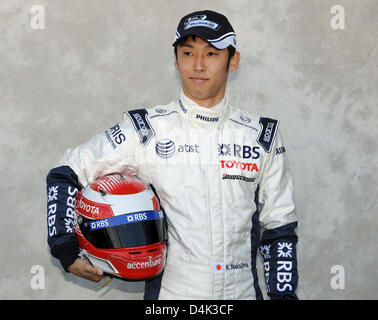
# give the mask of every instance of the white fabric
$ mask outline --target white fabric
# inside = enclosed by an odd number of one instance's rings
[[[257,186],[259,190],[260,222],[263,228],[271,229],[296,221],[293,186],[286,154],[275,150],[283,145],[280,133],[276,133],[271,152],[267,152],[257,142],[261,129],[258,117],[241,109],[230,106],[227,93],[221,107],[206,109],[190,102],[180,93],[180,101],[148,109],[148,120],[155,135],[144,146],[130,118],[127,114],[119,125],[120,132],[126,137],[120,144],[110,143],[113,135],[101,133],[79,147],[67,150],[56,166],[67,165],[74,169],[83,187],[99,176],[116,172],[135,172],[141,179],[152,183],[156,189],[168,219],[168,256],[161,287],[159,299],[255,299],[251,266],[251,240],[252,216],[256,209],[254,198]],[[171,141],[175,144],[169,158],[164,158],[157,153],[156,145],[160,141]]]

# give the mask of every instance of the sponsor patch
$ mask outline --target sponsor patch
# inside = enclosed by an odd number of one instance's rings
[[[96,218],[101,219],[110,217],[114,215],[114,214],[112,210],[111,205],[108,204],[98,203],[82,197],[81,192],[77,198],[75,207],[76,211],[86,217],[91,218]]]
[[[57,216],[58,206],[65,205],[65,215],[61,222],[64,222],[64,229],[66,233],[74,233],[75,217],[76,219],[75,207],[76,197],[78,190],[77,188],[70,186],[65,190],[59,190],[59,184],[54,186],[49,186],[48,191],[48,213],[47,217],[48,227],[48,232],[50,237],[57,235],[57,228],[56,223],[58,220]]]
[[[156,154],[160,157],[164,159],[167,159],[173,156],[175,152],[176,148],[174,142],[168,139],[163,139],[161,140],[160,140],[156,143],[155,148]]]
[[[218,144],[218,156],[233,156],[244,159],[259,159],[260,157],[260,151],[259,153],[260,147],[258,146],[251,146],[245,145],[231,144],[221,143],[223,144]]]
[[[184,23],[184,30],[189,29],[195,27],[206,27],[214,30],[218,30],[220,27],[220,25],[212,21],[208,20],[206,20],[207,16],[205,15],[196,15],[194,16],[188,17]]]
[[[256,163],[244,162],[237,161],[233,160],[220,160],[221,167],[224,168],[236,168],[241,170],[242,171],[254,171],[259,172],[258,167]]]
[[[161,259],[160,257],[156,259],[152,260],[152,257],[150,256],[148,261],[140,261],[131,263],[127,263],[127,269],[145,269],[152,268],[160,264],[161,263]]]
[[[147,146],[152,137],[156,134],[155,133],[151,126],[151,125],[148,119],[148,111],[145,109],[135,109],[137,110],[133,110],[126,112],[132,121],[133,124],[137,132],[141,143],[143,147]]]
[[[284,146],[276,148],[276,155],[282,154],[286,152],[286,150]]]
[[[194,118],[207,122],[217,122],[219,121],[219,117],[213,117],[205,116],[200,114],[196,114],[196,117]]]
[[[90,229],[93,230],[101,229],[130,223],[141,222],[149,220],[153,220],[162,219],[163,215],[162,211],[158,210],[151,210],[153,211],[148,211],[133,213],[126,214],[112,217],[104,219],[96,220],[90,222]]]
[[[254,177],[246,177],[241,175],[237,175],[223,174],[222,179],[223,180],[228,180],[226,179],[233,180],[238,180],[248,182],[255,182],[256,180],[256,178]]]
[[[279,121],[273,119],[261,117],[259,123],[261,127],[261,129],[257,142],[263,147],[266,152],[270,152],[273,144],[274,139],[276,134]]]
[[[199,153],[199,146],[198,144],[192,145],[185,144],[183,145],[178,145],[178,152],[195,153]]]
[[[126,136],[125,135],[120,128],[119,124],[116,124],[116,125],[110,128],[109,130],[105,131],[105,135],[110,144],[112,145],[113,149],[117,149],[117,145],[119,145],[124,141],[126,140]]]

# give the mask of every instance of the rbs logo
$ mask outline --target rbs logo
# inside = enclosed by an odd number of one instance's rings
[[[118,123],[116,126],[112,127],[108,130],[110,130],[111,137],[112,136],[117,144],[121,144],[123,140],[124,141],[126,140],[125,136],[122,132]]]
[[[137,213],[133,214],[127,215],[127,222],[134,222],[143,221],[148,219],[146,213]]]
[[[109,130],[105,131],[105,135],[110,144],[112,145],[113,149],[116,149],[118,144],[119,146],[124,140],[125,142],[126,138],[124,134],[123,134],[119,125],[120,124],[118,124],[113,127],[112,126]]]
[[[260,147],[256,146],[252,147],[247,145],[229,144],[219,144],[218,147],[218,155],[221,156],[233,156],[238,157],[244,159],[256,159],[260,158],[260,150],[259,152]]]

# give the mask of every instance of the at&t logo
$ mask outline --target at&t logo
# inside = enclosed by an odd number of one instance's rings
[[[168,139],[162,139],[156,143],[155,150],[157,155],[164,159],[167,159],[173,156],[175,152],[175,146],[174,142]]]

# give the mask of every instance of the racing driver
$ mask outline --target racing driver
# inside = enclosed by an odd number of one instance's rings
[[[297,226],[292,176],[277,120],[252,114],[250,105],[231,105],[227,83],[229,73],[237,69],[240,57],[236,44],[236,35],[226,16],[213,11],[206,10],[189,13],[180,20],[173,44],[175,56],[174,64],[180,75],[182,86],[177,100],[168,104],[127,111],[119,122],[82,145],[67,150],[47,175],[47,192],[56,191],[56,210],[48,210],[48,242],[53,256],[59,259],[65,271],[98,282],[103,276],[103,271],[78,256],[79,250],[73,227],[74,218],[69,209],[77,192],[99,177],[113,173],[131,173],[154,186],[166,215],[168,224],[168,256],[163,274],[155,279],[146,281],[144,299],[262,299],[256,264],[258,249],[263,257],[264,278],[268,296],[272,299],[297,299],[296,291],[298,279],[296,252],[297,236],[295,230]]]

